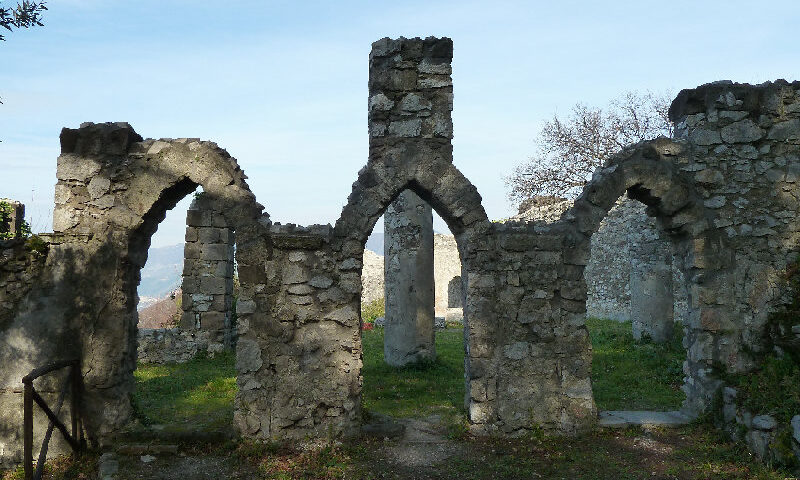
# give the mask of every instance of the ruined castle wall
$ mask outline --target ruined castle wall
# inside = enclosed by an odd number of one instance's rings
[[[691,321],[687,372],[690,379],[710,374],[712,363],[719,362],[732,371],[745,371],[753,366],[753,358],[747,351],[762,351],[764,327],[769,312],[785,300],[780,273],[800,250],[800,187],[800,82],[777,81],[756,86],[719,82],[680,92],[670,110],[670,116],[676,123],[676,136],[688,143],[690,154],[678,167],[696,182],[705,208],[714,213],[707,228],[716,233],[724,250],[715,258],[694,259],[699,268],[721,268],[718,275],[692,274],[702,280],[691,287],[689,309],[699,309],[699,314]],[[688,399],[707,398],[710,392],[698,392],[697,383],[689,381],[686,386]],[[713,247],[695,242],[694,250]]]
[[[12,318],[0,326],[0,388],[0,442],[13,446],[20,435],[19,379],[33,367],[76,355],[82,360],[87,434],[95,444],[102,444],[128,420],[136,352],[136,288],[152,234],[168,209],[200,185],[221,207],[227,225],[237,232],[237,257],[241,285],[235,422],[243,436],[274,439],[336,436],[355,432],[360,425],[361,374],[360,305],[363,246],[382,213],[401,192],[410,189],[439,213],[453,233],[461,253],[464,296],[466,410],[474,432],[520,435],[538,426],[553,432],[572,433],[588,429],[596,418],[591,389],[591,352],[585,321],[588,290],[584,273],[592,255],[591,239],[622,195],[643,203],[667,237],[688,286],[685,331],[685,409],[696,413],[709,406],[721,383],[718,368],[740,373],[755,367],[753,353],[764,350],[764,328],[768,313],[786,301],[780,272],[800,249],[800,193],[800,83],[775,82],[757,86],[717,83],[681,92],[671,108],[678,138],[645,142],[626,148],[598,170],[572,206],[557,219],[497,224],[489,222],[476,189],[452,163],[452,42],[448,39],[407,39],[375,41],[370,58],[369,157],[335,226],[273,225],[252,196],[234,159],[213,143],[191,139],[142,140],[128,124],[87,124],[62,131],[54,227],[45,264],[34,288],[22,294]],[[19,452],[16,446],[0,455],[5,461]]]
[[[355,433],[360,424],[361,362],[360,324],[361,254],[355,251],[345,260],[337,260],[330,250],[331,226],[302,227],[276,224],[270,230],[271,250],[258,253],[249,266],[238,268],[242,289],[237,305],[239,320],[236,364],[239,389],[235,406],[235,423],[244,435],[264,439],[299,438]]]
[[[44,268],[45,261],[47,257],[47,245],[43,240],[41,246],[34,249],[32,244],[21,238],[0,243],[0,282],[0,331],[12,322],[20,306],[20,302],[34,287]]]
[[[15,366],[0,370],[2,385],[12,385],[11,395],[22,396],[13,386],[31,369],[56,361],[79,357],[83,374],[85,427],[88,438],[95,445],[103,443],[128,420],[137,346],[136,323],[136,291],[140,268],[144,265],[151,236],[167,210],[200,184],[209,195],[224,203],[229,222],[246,232],[258,230],[260,210],[244,182],[243,175],[233,159],[213,143],[189,139],[144,141],[125,123],[87,124],[77,129],[63,129],[61,137],[62,153],[58,160],[54,218],[55,234],[48,236],[49,252],[37,289],[25,295],[13,320],[1,333],[0,364]],[[3,418],[0,428],[11,439],[22,426]],[[10,407],[9,414],[21,419],[21,411]]]
[[[624,196],[618,199],[591,239],[591,258],[585,269],[585,278],[587,285],[587,316],[625,321],[632,321],[631,306],[631,275],[668,265],[672,272],[673,302],[674,320],[682,323],[687,310],[687,293],[682,272],[672,257],[669,240],[664,233],[659,231],[655,219],[646,214],[644,204]],[[511,219],[517,221],[529,221],[533,220],[555,222],[574,204],[569,200],[550,199],[536,204]]]
[[[22,386],[21,378],[33,368],[23,359],[16,355],[24,351],[33,343],[33,339],[27,338],[21,324],[15,321],[20,309],[26,308],[21,304],[29,294],[38,290],[41,276],[45,269],[45,263],[47,256],[47,244],[42,245],[42,250],[32,250],[30,245],[23,239],[0,242],[0,334],[4,335],[0,344],[0,354],[4,358],[14,357],[14,361],[8,361],[3,363],[0,387],[0,470],[12,467],[22,460],[22,418],[20,414],[22,407]],[[34,437],[40,441],[46,428],[41,415],[35,425]],[[53,390],[50,385],[43,385],[40,380],[35,387],[44,391]],[[63,444],[52,446],[52,450],[56,455],[64,451]]]

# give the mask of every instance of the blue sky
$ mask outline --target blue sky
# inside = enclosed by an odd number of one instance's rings
[[[720,79],[754,83],[781,78],[800,80],[800,48],[796,37],[800,18],[800,1],[773,1],[758,7],[751,1],[574,1],[546,2],[394,1],[268,1],[252,2],[52,0],[44,18],[45,27],[10,33],[0,47],[0,195],[24,201],[34,231],[50,230],[59,131],[63,126],[76,127],[82,122],[127,121],[144,137],[198,137],[215,141],[235,156],[249,177],[250,186],[274,221],[303,224],[334,223],[367,156],[367,67],[371,42],[383,37],[448,36],[454,40],[454,153],[456,166],[477,186],[491,219],[513,214],[502,178],[534,151],[536,133],[554,113],[566,115],[577,101],[599,106],[628,90],[676,91]],[[153,246],[182,242],[183,213],[175,213],[160,228]]]

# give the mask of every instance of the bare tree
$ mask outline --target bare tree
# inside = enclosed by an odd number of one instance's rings
[[[5,7],[0,4],[0,27],[4,28],[9,31],[13,31],[14,28],[27,28],[35,26],[44,26],[41,22],[42,12],[47,10],[46,2],[42,1],[38,2],[34,1],[24,0],[13,7]],[[4,36],[0,33],[0,40],[5,40]]]
[[[629,92],[610,102],[606,109],[588,107],[580,103],[575,105],[570,116],[563,122],[557,115],[544,124],[537,142],[537,152],[525,163],[518,165],[512,174],[505,179],[509,192],[509,198],[523,206],[529,198],[542,196],[575,197],[590,178],[596,168],[604,164],[606,160],[625,146],[660,136],[671,136],[673,127],[668,117],[671,94],[658,95],[648,92],[644,94]]]

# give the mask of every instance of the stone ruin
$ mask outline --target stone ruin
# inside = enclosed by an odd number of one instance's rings
[[[361,273],[364,244],[376,221],[403,191],[412,191],[439,213],[454,235],[462,261],[466,404],[471,431],[515,437],[535,428],[568,435],[592,428],[597,414],[591,390],[591,349],[585,324],[587,286],[584,277],[592,236],[615,203],[624,194],[646,205],[680,262],[688,297],[685,321],[685,412],[704,412],[723,383],[718,372],[745,372],[755,367],[754,355],[766,348],[764,333],[768,314],[787,301],[780,274],[799,251],[800,83],[778,81],[755,86],[721,81],[680,92],[669,112],[677,135],[628,146],[597,171],[570,209],[555,221],[491,223],[475,187],[452,165],[452,42],[445,38],[384,40],[374,42],[369,62],[369,156],[335,225],[296,226],[273,223],[254,198],[236,161],[215,143],[188,138],[144,140],[126,123],[87,124],[62,130],[57,172],[53,234],[45,236],[48,253],[36,256],[22,244],[3,244],[0,272],[0,456],[5,464],[21,460],[21,378],[35,367],[66,358],[80,357],[83,376],[85,432],[94,445],[110,443],[130,418],[137,345],[136,288],[152,235],[167,210],[200,185],[236,236],[236,257],[241,285],[237,322],[235,426],[242,436],[261,440],[337,436],[357,433],[361,423],[362,366],[360,324]],[[52,400],[53,388],[44,383],[36,388]],[[39,439],[45,426],[36,424]]]
[[[212,356],[220,351],[233,349],[237,335],[233,316],[235,253],[234,231],[228,228],[219,207],[202,193],[196,194],[187,212],[180,308],[181,313],[178,325],[164,328],[138,328],[137,360],[143,363],[183,363],[204,352]]]

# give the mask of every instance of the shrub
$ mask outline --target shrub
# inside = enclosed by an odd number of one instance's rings
[[[13,207],[9,202],[0,199],[0,240],[10,240],[19,236],[26,239],[31,233],[30,225],[23,219],[21,223],[19,232],[14,231],[10,231],[10,225],[12,216],[14,212]]]
[[[367,303],[362,303],[361,308],[361,315],[363,323],[374,323],[375,319],[385,315],[385,305],[384,298],[382,297]]]

